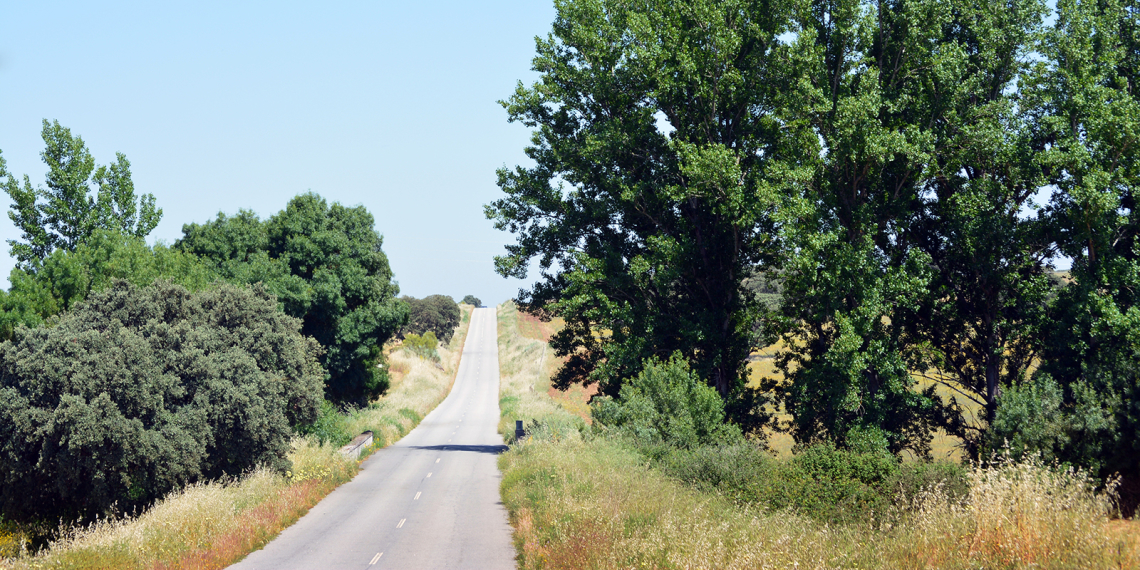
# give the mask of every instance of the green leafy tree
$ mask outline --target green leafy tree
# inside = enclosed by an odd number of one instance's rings
[[[747,402],[744,379],[760,302],[741,283],[771,250],[775,230],[771,216],[779,198],[766,176],[793,167],[805,143],[794,136],[801,131],[776,115],[789,81],[788,47],[778,39],[788,30],[791,1],[630,2],[571,0],[556,2],[557,16],[551,36],[538,40],[534,68],[541,77],[532,87],[520,85],[505,105],[510,118],[535,130],[527,153],[536,165],[499,170],[498,184],[506,196],[485,207],[496,228],[516,233],[517,240],[495,264],[503,276],[524,277],[530,260],[537,259],[543,278],[517,298],[520,308],[535,315],[564,317],[566,325],[551,340],[557,354],[567,360],[553,378],[557,387],[598,382],[602,393],[616,397],[625,378],[636,377],[649,357],[666,358],[679,351],[700,376],[731,402]],[[751,415],[755,405],[732,406],[734,419],[754,427],[765,418]]]
[[[287,314],[302,319],[304,334],[314,338],[327,350],[321,360],[328,372],[326,391],[329,398],[344,403],[364,404],[382,394],[388,385],[387,369],[381,366],[382,346],[407,323],[407,306],[396,298],[399,291],[381,247],[383,238],[374,230],[374,217],[361,206],[349,208],[334,202],[331,206],[320,196],[310,193],[293,198],[285,209],[264,222],[246,210],[231,218],[221,214],[212,223],[184,225],[182,238],[174,247],[201,256],[222,279],[237,283],[264,283]]]
[[[919,344],[928,343],[927,377],[948,387],[955,395],[939,413],[938,426],[963,440],[968,455],[977,458],[1001,400],[1003,389],[1023,384],[1040,353],[1042,332],[1047,328],[1046,304],[1052,286],[1046,263],[1054,251],[1041,220],[1033,210],[1032,198],[1046,182],[1034,158],[1038,153],[1033,141],[1034,120],[1020,87],[1030,71],[1046,9],[1043,1],[1022,0],[1001,5],[965,4],[957,8],[946,44],[956,47],[958,72],[947,77],[955,87],[930,97],[940,116],[931,131],[936,143],[936,166],[927,182],[928,193],[923,197],[923,216],[914,237],[936,268],[925,301],[908,318]],[[971,401],[979,413],[971,413],[956,400],[958,396]]]
[[[159,279],[168,280],[194,291],[205,288],[214,280],[207,267],[194,255],[171,249],[161,244],[149,247],[141,237],[125,235],[113,231],[98,229],[73,251],[58,248],[40,262],[37,271],[30,273],[19,267],[13,269],[9,276],[10,290],[0,296],[0,340],[10,340],[19,324],[31,328],[46,322],[52,317],[70,309],[96,291],[109,287],[114,280],[121,279],[143,287]]]
[[[49,123],[45,118],[42,133],[45,149],[40,155],[49,169],[46,178],[46,188],[34,188],[25,174],[22,186],[10,172],[0,172],[7,177],[4,190],[14,202],[8,216],[22,233],[22,240],[6,240],[21,268],[34,273],[37,264],[57,249],[73,251],[97,229],[113,230],[128,236],[145,237],[156,227],[162,215],[162,209],[156,208],[153,194],[136,197],[128,159],[118,152],[114,163],[96,168],[95,161],[81,138],[55,121]],[[96,186],[92,197],[92,184]]]
[[[461,303],[471,305],[477,308],[482,307],[481,300],[476,297],[472,295],[467,295],[462,299]]]
[[[817,141],[810,153],[811,175],[795,186],[797,203],[783,212],[786,252],[779,264],[782,304],[766,324],[768,334],[782,336],[787,348],[777,360],[787,382],[776,387],[793,419],[788,426],[801,444],[829,439],[843,445],[852,431],[881,430],[894,453],[907,448],[924,455],[935,425],[961,437],[975,454],[998,400],[1001,385],[1022,379],[1035,353],[1033,344],[1049,285],[1043,266],[1050,251],[1038,243],[1040,225],[1019,215],[1042,182],[1033,167],[1022,114],[1013,97],[1044,10],[1042,2],[1027,0],[999,5],[935,1],[874,3],[849,0],[814,3],[800,18],[791,56],[803,78],[787,113],[810,124]],[[942,400],[932,387],[919,391],[911,371],[929,371],[928,377],[979,403],[985,411],[983,425],[971,425],[955,399]]]
[[[147,505],[173,489],[204,478],[236,476],[259,464],[285,470],[292,426],[315,421],[321,401],[323,371],[318,364],[319,344],[300,334],[300,322],[279,312],[271,295],[259,286],[244,289],[225,284],[195,294],[163,280],[142,288],[117,280],[110,288],[96,293],[61,317],[55,327],[19,328],[15,339],[0,343],[0,436],[0,507],[6,519],[39,520],[86,518],[105,513],[113,506],[121,511]]]
[[[1007,438],[1017,447],[1042,452],[1068,462],[1092,468],[1104,476],[1118,472],[1127,478],[1125,489],[1140,487],[1140,352],[1140,251],[1137,195],[1140,178],[1140,100],[1135,93],[1140,77],[1140,4],[1132,1],[1060,0],[1055,24],[1042,41],[1044,60],[1025,84],[1037,117],[1040,164],[1057,190],[1047,210],[1053,236],[1062,253],[1072,259],[1071,282],[1058,292],[1034,390],[1050,394],[1034,403],[1035,392],[1000,406],[998,414],[1006,426],[992,444],[1001,446]],[[1025,442],[1021,434],[1042,434]],[[1132,496],[1130,509],[1140,498]]]
[[[422,299],[405,296],[400,299],[408,306],[409,319],[403,330],[409,333],[422,335],[430,331],[442,342],[449,343],[460,322],[461,312],[458,306],[451,297],[443,295],[431,295]]]

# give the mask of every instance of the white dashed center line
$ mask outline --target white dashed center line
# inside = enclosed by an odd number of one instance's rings
[[[436,463],[439,463],[440,462],[440,458],[437,458]]]
[[[406,520],[406,517],[405,519],[401,519],[396,528],[401,528],[404,524]]]
[[[430,471],[427,475],[427,478],[430,478],[432,474]]]
[[[420,498],[422,492],[417,492],[413,500],[418,500],[418,498]]]
[[[383,553],[381,552],[376,554],[372,560],[370,561],[369,565],[375,565],[381,557]]]

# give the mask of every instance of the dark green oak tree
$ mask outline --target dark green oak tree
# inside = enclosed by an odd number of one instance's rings
[[[22,235],[22,240],[6,240],[20,267],[34,273],[37,264],[57,249],[73,251],[97,229],[112,230],[129,236],[144,237],[156,227],[162,215],[162,209],[156,208],[153,194],[136,196],[130,170],[130,163],[122,153],[116,153],[116,162],[96,168],[94,159],[81,138],[55,121],[49,123],[45,118],[42,133],[46,149],[40,154],[48,169],[45,187],[33,187],[28,176],[24,175],[22,185],[11,172],[0,172],[7,178],[3,185],[5,191],[13,201],[9,216]]]
[[[408,306],[409,320],[400,334],[408,333],[422,335],[430,331],[443,343],[449,343],[460,323],[461,311],[458,305],[451,297],[444,295],[430,295],[422,299],[405,296],[400,299]]]
[[[0,513],[8,520],[30,521],[83,519],[145,507],[171,491],[199,480],[238,476],[260,465],[284,471],[289,468],[288,454],[293,426],[315,421],[322,395],[323,373],[316,358],[321,349],[315,341],[300,334],[300,321],[281,313],[264,287],[240,287],[224,284],[195,293],[162,280],[143,288],[118,280],[61,316],[54,326],[19,330],[13,340],[0,343],[0,464]]]
[[[244,211],[230,218],[220,213],[216,220],[202,224],[187,224],[175,247],[201,256],[222,279],[237,283],[264,283],[267,290],[275,294],[284,312],[302,320],[302,333],[315,339],[326,349],[321,361],[328,373],[326,394],[332,400],[363,405],[382,394],[388,385],[387,370],[382,365],[382,346],[407,323],[407,306],[396,298],[399,291],[382,248],[382,238],[374,228],[374,218],[362,206],[346,207],[338,203],[329,204],[317,194],[309,193],[292,198],[284,210],[261,222],[253,213]]]

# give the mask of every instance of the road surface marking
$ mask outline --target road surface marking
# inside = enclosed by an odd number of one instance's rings
[[[422,492],[417,492],[413,500],[418,500]]]
[[[375,556],[371,561],[369,565],[375,565],[381,557],[383,553],[381,552],[375,555]]]
[[[430,478],[432,474],[430,471],[427,475],[427,478]]]
[[[439,463],[440,459],[441,458],[437,458],[436,463]]]
[[[405,519],[401,519],[396,528],[401,528],[405,522],[406,521],[406,517]]]

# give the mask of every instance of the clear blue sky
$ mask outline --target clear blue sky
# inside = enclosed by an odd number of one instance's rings
[[[109,163],[119,151],[130,159],[137,192],[154,194],[165,216],[150,238],[174,242],[184,223],[210,220],[220,211],[253,210],[264,218],[281,209],[290,197],[311,189],[332,201],[364,206],[373,214],[402,293],[419,297],[440,292],[458,298],[472,293],[490,305],[513,297],[523,282],[503,279],[493,272],[492,257],[513,240],[484,218],[482,206],[499,196],[494,169],[528,162],[522,151],[530,135],[524,126],[507,123],[505,111],[495,102],[510,95],[517,81],[533,82],[534,37],[547,35],[555,13],[549,0],[486,2],[265,2],[254,6],[231,2],[4,2],[0,8],[0,145],[10,171],[42,185],[46,168],[39,158],[41,119],[56,119],[83,137],[99,165]],[[13,261],[0,243],[0,283],[4,286]],[[0,228],[3,240],[20,237],[5,215]],[[11,200],[0,194],[5,213]]]

